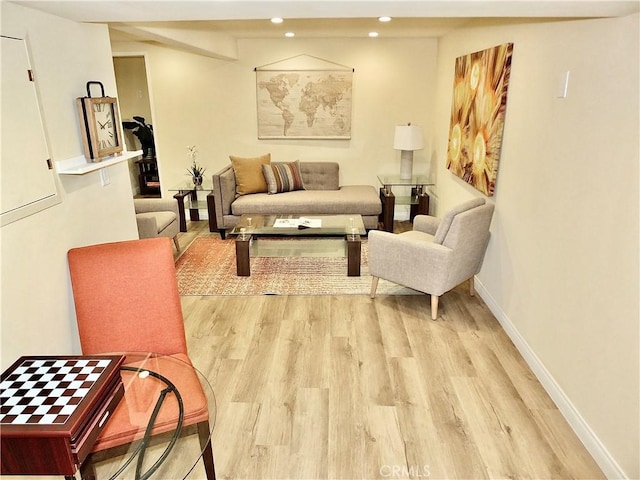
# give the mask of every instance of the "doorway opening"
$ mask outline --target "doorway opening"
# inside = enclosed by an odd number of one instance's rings
[[[144,55],[134,55],[113,56],[115,75],[124,134],[127,150],[143,150],[143,158],[129,161],[129,168],[132,190],[137,198],[152,197],[161,197],[160,178],[156,153],[153,129],[153,122],[148,84],[146,61]]]

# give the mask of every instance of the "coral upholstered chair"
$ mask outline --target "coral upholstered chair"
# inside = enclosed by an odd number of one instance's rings
[[[98,354],[110,352],[152,352],[162,355],[155,359],[155,370],[176,385],[184,403],[184,427],[195,425],[198,432],[208,479],[213,480],[215,476],[210,437],[208,404],[200,382],[190,366],[172,248],[170,238],[160,238],[127,241],[76,248],[69,251],[68,257],[81,346],[84,354]],[[140,430],[124,399],[115,410],[94,446],[93,453],[130,443],[140,438]],[[176,418],[163,418],[162,409],[156,421],[152,436],[174,428]],[[154,404],[159,392],[152,392]],[[83,467],[91,464],[90,456]]]
[[[489,229],[494,209],[493,204],[486,203],[484,199],[474,199],[458,205],[448,212],[441,220],[427,215],[417,215],[414,219],[413,230],[395,235],[391,233],[380,231],[371,231],[368,236],[369,244],[369,271],[373,278],[370,297],[374,299],[379,277],[431,295],[431,315],[433,320],[437,318],[439,297],[466,280],[470,280],[471,286],[470,290],[473,295],[473,277],[480,271],[490,236]]]

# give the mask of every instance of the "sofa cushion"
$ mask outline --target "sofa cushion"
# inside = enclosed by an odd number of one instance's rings
[[[304,189],[299,164],[299,160],[291,163],[273,163],[269,165],[262,165],[263,174],[267,183],[269,194],[279,193]]]
[[[264,193],[238,197],[231,205],[233,215],[252,214],[343,214],[377,215],[381,213],[381,203],[377,191],[373,186],[365,185],[353,185],[351,186],[343,186],[336,190],[302,190],[287,192],[276,195],[271,195]]]
[[[339,164],[336,162],[300,162],[300,168],[304,186],[306,190],[339,190]]]
[[[271,163],[271,158],[270,153],[257,157],[246,158],[234,156],[229,156],[234,170],[236,182],[236,194],[241,195],[256,193],[267,192],[267,184],[262,169],[262,165]]]

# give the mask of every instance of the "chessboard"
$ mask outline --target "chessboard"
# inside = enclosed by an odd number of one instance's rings
[[[112,363],[111,359],[26,359],[0,382],[0,424],[39,424],[43,425],[64,424],[77,409],[79,405],[107,367]]]
[[[124,356],[100,356],[22,357],[3,373],[0,379],[0,422],[1,474],[21,474],[72,475],[90,451],[106,420],[122,397],[124,391],[119,370]]]

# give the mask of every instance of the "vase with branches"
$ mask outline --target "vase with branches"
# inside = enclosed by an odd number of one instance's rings
[[[195,145],[191,146],[187,146],[188,157],[189,157],[191,162],[191,166],[187,169],[188,173],[192,178],[194,185],[198,186],[202,184],[203,180],[203,175],[206,170],[207,169],[197,164],[197,150]]]

